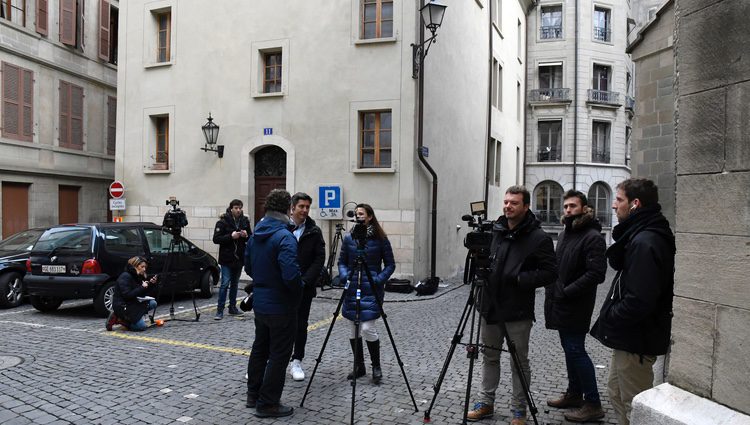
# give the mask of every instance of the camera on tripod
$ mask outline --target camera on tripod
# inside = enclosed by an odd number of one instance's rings
[[[346,212],[346,216],[350,218],[354,218],[354,220],[349,220],[356,223],[352,229],[351,234],[352,238],[356,241],[358,246],[362,247],[366,245],[367,233],[367,225],[364,220],[356,216],[355,211],[351,210]]]
[[[164,217],[162,225],[163,230],[175,235],[180,235],[183,228],[188,225],[188,221],[185,212],[179,208],[179,201],[174,197],[169,197],[165,204],[172,207],[172,209],[167,211]]]
[[[484,276],[489,272],[490,262],[490,253],[492,241],[492,229],[495,222],[486,220],[486,205],[484,201],[479,201],[470,203],[471,214],[462,215],[462,220],[467,222],[473,230],[467,234],[464,240],[464,245],[468,250],[465,267],[464,279],[464,283],[470,282],[476,274]]]

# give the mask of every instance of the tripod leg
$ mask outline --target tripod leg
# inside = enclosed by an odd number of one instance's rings
[[[504,332],[509,354],[512,362],[512,366],[521,383],[524,392],[524,396],[528,406],[528,409],[533,419],[534,424],[538,425],[537,417],[536,415],[538,411],[530,391],[529,382],[521,366],[521,362],[518,354],[516,345],[508,333],[506,323],[500,322]]]
[[[387,319],[387,315],[383,309],[382,300],[380,300],[374,287],[373,288],[375,293],[374,297],[377,303],[390,341],[393,348],[396,359],[399,366],[407,388],[415,409],[415,413],[419,411],[412,391],[409,384],[404,368],[404,364],[400,357],[391,331]],[[374,281],[370,272],[365,263],[359,266],[364,270],[372,286]]]
[[[470,402],[471,393],[473,378],[473,373],[475,360],[478,358],[480,344],[481,330],[481,318],[477,321],[476,313],[478,308],[476,305],[471,314],[471,328],[468,347],[467,345],[467,356],[469,359],[469,366],[467,378],[467,384],[465,393],[464,408],[462,423],[466,425],[468,414],[468,410]],[[481,299],[481,296],[483,285],[479,285],[476,289],[476,298],[477,300]],[[474,331],[476,328],[476,334]]]
[[[434,394],[429,406],[424,415],[424,423],[428,423],[431,419],[430,415],[436,401],[447,372],[450,363],[455,352],[457,346],[462,340],[464,331],[469,319],[469,311],[475,303],[474,295],[475,287],[475,283],[472,279],[472,284],[471,289],[455,332],[452,338],[450,347],[437,381],[433,386]]]
[[[333,328],[342,306],[344,298],[346,293],[342,291],[342,294],[338,303],[335,311],[333,314],[332,322],[330,324],[319,354],[315,361],[316,361],[314,368],[309,380],[307,387],[299,407],[303,407],[306,398],[310,390],[311,385],[313,381],[322,358],[324,352],[331,334]]]

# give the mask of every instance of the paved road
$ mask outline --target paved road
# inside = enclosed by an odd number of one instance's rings
[[[67,302],[55,313],[42,314],[27,305],[11,310],[0,310],[0,369],[17,355],[23,363],[0,371],[0,423],[19,424],[135,424],[139,423],[240,424],[249,423],[336,424],[349,423],[351,388],[344,377],[351,368],[347,321],[337,320],[304,406],[290,418],[259,420],[244,405],[246,386],[244,378],[253,331],[252,314],[213,321],[215,298],[197,301],[203,313],[199,322],[170,322],[142,333],[105,332],[103,319],[95,317],[90,302]],[[365,380],[358,381],[354,422],[364,424],[422,424],[424,412],[433,397],[433,390],[470,289],[454,280],[432,297],[419,298],[414,295],[388,294],[385,310],[419,410],[416,414],[382,322],[379,329],[384,346],[382,350],[384,382],[378,387]],[[537,295],[537,321],[531,336],[532,392],[539,409],[539,423],[565,424],[561,410],[547,409],[544,400],[565,390],[565,367],[557,333],[543,328],[543,290]],[[459,345],[431,414],[433,424],[461,423],[468,365],[464,349]],[[325,291],[313,302],[307,355],[304,365],[309,376],[328,329],[340,294],[339,290]],[[609,351],[589,337],[588,342],[607,413],[606,423],[616,423],[605,390]],[[495,418],[480,423],[509,423],[509,358],[504,354]],[[282,401],[298,407],[308,382],[294,382],[288,378]],[[178,317],[192,318],[190,298],[180,298],[176,303]],[[474,373],[475,389],[481,379],[479,362]],[[611,270],[606,283],[599,289],[600,302],[612,276]],[[160,306],[159,315],[169,312]]]

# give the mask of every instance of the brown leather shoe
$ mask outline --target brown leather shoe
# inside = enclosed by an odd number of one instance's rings
[[[596,404],[594,403],[586,402],[580,408],[564,413],[564,416],[566,420],[574,422],[584,422],[597,421],[603,419],[605,415],[600,403]]]
[[[494,406],[492,405],[481,402],[476,402],[474,406],[473,410],[468,411],[467,416],[467,421],[476,421],[493,416],[494,414]]]
[[[584,403],[583,398],[581,394],[576,394],[576,395],[565,392],[559,398],[555,399],[547,399],[547,405],[551,407],[560,408],[568,408],[573,407],[578,408],[582,407]]]

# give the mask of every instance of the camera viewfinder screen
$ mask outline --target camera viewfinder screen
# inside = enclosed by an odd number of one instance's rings
[[[481,215],[485,213],[486,213],[486,206],[484,202],[485,201],[477,201],[475,202],[471,202],[470,205],[471,211],[473,215]]]

